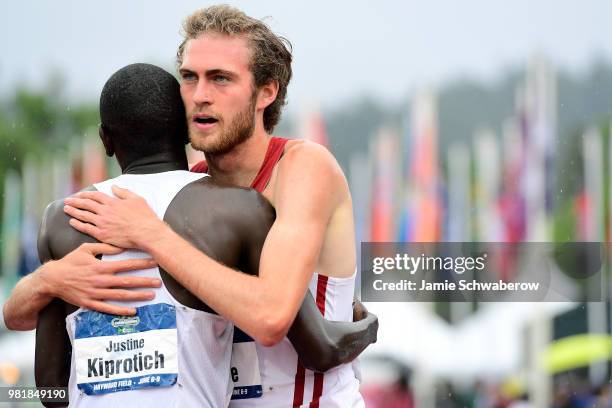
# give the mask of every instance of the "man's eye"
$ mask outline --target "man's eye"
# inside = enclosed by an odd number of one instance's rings
[[[182,81],[192,81],[196,79],[196,78],[195,74],[191,73],[185,73],[181,74]]]
[[[215,75],[213,78],[214,81],[218,83],[224,83],[229,82],[229,78],[225,77],[227,76],[219,75]]]

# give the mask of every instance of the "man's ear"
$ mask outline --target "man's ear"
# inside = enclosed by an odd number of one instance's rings
[[[279,85],[277,80],[273,80],[259,88],[257,98],[257,102],[256,109],[260,109],[263,110],[275,101],[278,93]]]
[[[105,150],[106,153],[108,157],[112,157],[114,154],[114,146],[111,138],[108,134],[108,130],[103,126],[105,125],[100,124],[99,129],[99,136],[104,146]]]

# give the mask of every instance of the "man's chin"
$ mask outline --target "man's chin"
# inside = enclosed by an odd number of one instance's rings
[[[199,142],[194,143],[192,140],[191,145],[194,150],[199,151],[205,154],[210,154],[215,150],[213,145],[212,147],[207,144]]]
[[[202,132],[190,130],[189,137],[192,147],[196,150],[201,151],[205,153],[210,150],[214,150],[216,145],[218,144],[218,140],[216,140],[216,135],[211,133],[203,134]]]
[[[196,150],[202,152],[206,155],[217,155],[225,153],[232,149],[233,146],[226,146],[220,143],[216,142],[205,142],[201,140],[191,142],[192,147]]]

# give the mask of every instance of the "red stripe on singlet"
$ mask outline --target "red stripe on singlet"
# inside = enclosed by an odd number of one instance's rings
[[[265,157],[260,168],[251,185],[251,187],[261,193],[268,184],[275,166],[282,155],[288,139],[276,137],[272,137],[269,142]],[[208,170],[207,162],[203,160],[193,166],[190,171],[200,173],[206,173]]]
[[[325,313],[325,305],[326,295],[327,289],[328,277],[323,275],[318,275],[316,303],[323,317]],[[323,393],[324,375],[323,373],[314,373],[313,399],[310,404],[310,408],[319,408],[319,400]]]
[[[318,277],[317,288],[316,303],[322,315],[326,314],[325,313],[325,307],[326,293],[328,280],[328,276],[320,275]]]
[[[204,160],[202,160],[194,165],[190,170],[191,172],[198,173],[206,173],[208,170],[208,166],[206,161]]]
[[[299,408],[302,404],[304,395],[305,381],[305,369],[298,359],[295,381],[293,405],[291,406],[294,408]],[[319,275],[318,277],[316,295],[316,305],[323,316],[325,313],[325,303],[328,278],[327,276]],[[314,373],[313,395],[312,400],[309,404],[310,408],[319,408],[319,400],[323,392],[324,374],[320,373]]]
[[[272,137],[269,143],[266,155],[258,173],[251,184],[251,188],[253,188],[259,192],[262,192],[266,187],[270,179],[275,166],[280,159],[284,151],[285,146],[288,140],[283,138]]]
[[[293,401],[292,408],[299,408],[302,404],[304,395],[305,381],[305,368],[301,363],[298,358],[296,373],[295,377],[294,396]]]

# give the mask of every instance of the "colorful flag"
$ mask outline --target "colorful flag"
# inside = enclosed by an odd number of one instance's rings
[[[490,130],[482,130],[477,135],[475,140],[476,172],[476,214],[477,236],[479,241],[486,242],[500,242],[502,233],[500,219],[500,215],[498,211],[498,199],[500,191],[500,187],[499,166],[500,162],[498,144],[495,136]]]
[[[395,210],[394,201],[396,189],[397,175],[397,162],[396,158],[397,148],[396,140],[390,130],[382,128],[379,132],[375,146],[375,155],[372,192],[371,211],[370,241],[375,242],[392,242],[395,235]]]
[[[405,115],[403,119],[401,145],[401,182],[399,192],[399,214],[397,240],[399,242],[408,242],[412,236],[413,232],[413,226],[414,214],[411,213],[411,186],[410,161],[413,141],[410,115]]]
[[[551,224],[550,219],[553,205],[552,201],[554,184],[553,169],[554,145],[556,126],[556,80],[553,69],[544,57],[534,57],[530,63],[520,105],[522,109],[522,128],[524,143],[525,164],[523,182],[523,192],[525,199],[527,223],[526,238],[530,241],[547,241],[551,234]]]
[[[437,105],[434,94],[428,91],[417,93],[413,103],[412,120],[412,135],[413,139],[410,163],[410,175],[408,183],[410,213],[414,220],[411,224],[412,233],[409,240],[416,242],[434,242],[439,240],[441,236],[441,227],[442,209],[440,197],[441,193],[439,180],[438,145]]]
[[[586,241],[602,242],[604,237],[604,210],[603,185],[604,181],[603,172],[603,144],[600,132],[596,128],[591,128],[583,135],[583,158],[584,168],[585,204],[585,216],[583,220],[584,224],[580,229],[585,235],[579,238]]]
[[[526,229],[526,224],[525,203],[521,188],[521,181],[524,169],[523,140],[521,136],[520,127],[517,119],[511,118],[504,123],[503,130],[503,147],[504,154],[502,176],[502,192],[499,201],[499,208],[502,226],[502,236],[501,241],[506,242],[519,242],[525,239]]]

